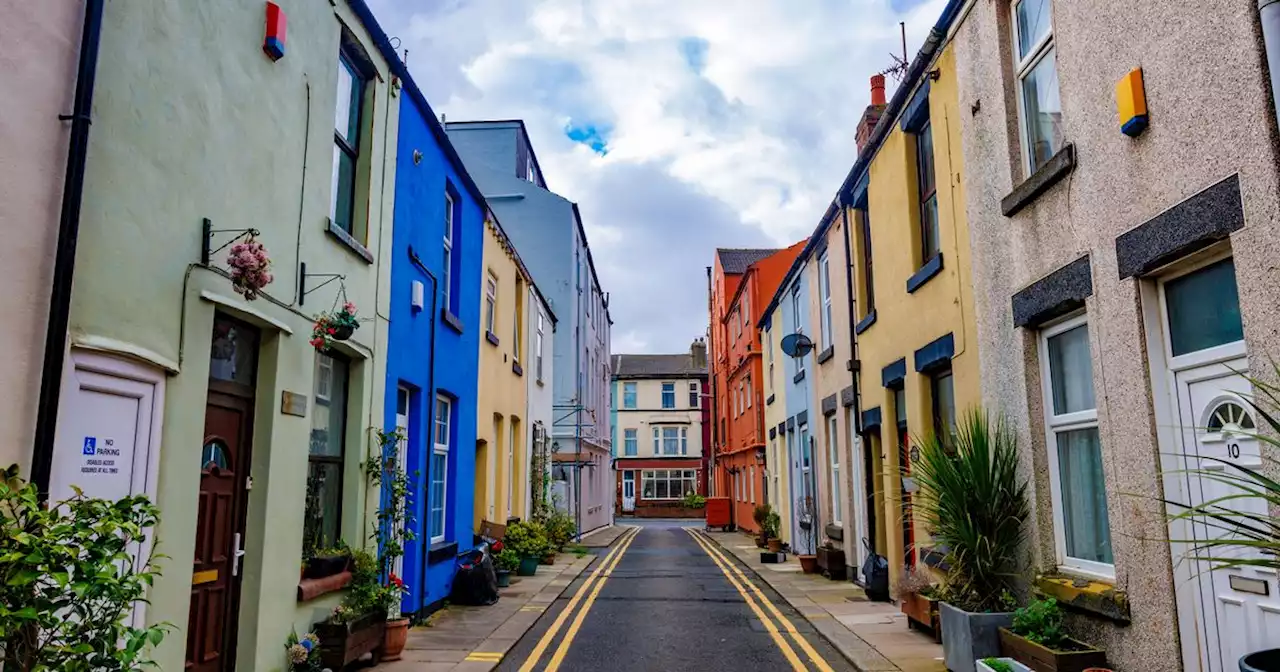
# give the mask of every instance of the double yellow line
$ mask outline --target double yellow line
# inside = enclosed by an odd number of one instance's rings
[[[729,582],[739,593],[756,616],[764,625],[771,637],[796,672],[807,670],[796,652],[781,634],[785,632],[821,672],[833,672],[832,668],[812,647],[796,629],[790,620],[784,616],[753,582],[719,549],[718,545],[703,533],[692,528],[685,529],[719,568]],[[765,615],[766,610],[776,619],[776,623]]]
[[[554,652],[545,670],[551,672],[557,671],[564,659],[586,616],[600,592],[603,585],[641,529],[637,527],[626,531],[618,542],[577,591],[540,640],[519,669],[519,672],[531,672],[540,660],[568,618],[586,595],[586,601],[573,619],[563,639]]]

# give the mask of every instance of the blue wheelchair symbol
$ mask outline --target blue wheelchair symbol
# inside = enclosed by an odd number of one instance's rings
[[[96,452],[96,437],[85,437],[82,453],[85,455],[94,455]]]

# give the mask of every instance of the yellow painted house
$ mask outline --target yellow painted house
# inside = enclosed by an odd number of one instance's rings
[[[487,218],[482,261],[480,328],[484,332],[480,340],[477,421],[474,522],[478,528],[483,519],[502,524],[512,517],[528,518],[529,451],[526,443],[528,415],[528,389],[524,367],[530,365],[528,349],[526,322],[533,306],[532,278],[496,218],[490,213]]]
[[[939,558],[911,511],[911,462],[918,457],[915,442],[955,423],[957,414],[980,403],[976,326],[959,126],[962,112],[958,99],[954,49],[934,31],[891,102],[884,104],[883,76],[872,78],[872,101],[859,128],[859,159],[841,191],[852,240],[858,349],[861,432],[871,454],[875,508],[875,545],[889,559],[891,580],[897,580],[904,568],[931,564]]]

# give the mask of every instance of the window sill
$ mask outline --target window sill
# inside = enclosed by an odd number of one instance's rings
[[[349,585],[353,577],[351,571],[345,571],[331,576],[315,579],[301,579],[297,587],[296,599],[298,603],[308,602],[330,593],[341,591]]]
[[[877,319],[877,312],[873,309],[855,326],[855,335],[860,335],[873,325],[874,325]]]
[[[819,364],[823,364],[834,358],[834,345],[830,345],[817,356],[817,361]]]
[[[1054,598],[1063,605],[1090,615],[1127,625],[1131,622],[1130,609],[1126,592],[1115,587],[1114,583],[1095,578],[1083,578],[1067,573],[1074,571],[1069,568],[1061,568],[1058,573],[1038,576],[1033,583],[1035,592]]]
[[[512,368],[513,373],[519,377],[523,377],[524,371],[522,367],[518,361],[513,361]]]
[[[806,376],[806,370],[802,370],[793,376],[793,384],[798,384],[804,380]]]
[[[464,326],[459,317],[453,314],[448,308],[442,310],[441,320],[460,335],[464,332]]]
[[[930,280],[939,274],[943,268],[943,254],[939,252],[927,262],[914,274],[907,280],[906,287],[908,293],[914,293]]]
[[[431,544],[428,550],[427,560],[428,565],[437,564],[446,560],[453,560],[457,555],[458,545],[456,542],[438,541]]]
[[[1001,201],[1002,213],[1007,217],[1011,217],[1032,203],[1044,192],[1072,172],[1076,163],[1074,144],[1068,143],[1027,179],[1017,186]]]
[[[499,338],[494,333],[490,331],[486,331],[485,335],[485,339],[493,346],[499,346],[500,342]]]
[[[349,251],[363,259],[366,263],[371,264],[374,262],[374,257],[371,251],[353,238],[351,234],[344,230],[331,220],[327,220],[326,232]]]

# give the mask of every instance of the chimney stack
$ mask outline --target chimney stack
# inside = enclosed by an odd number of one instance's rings
[[[700,369],[706,369],[708,366],[707,353],[707,346],[705,340],[701,338],[696,338],[691,345],[691,362],[694,367]]]
[[[856,142],[859,155],[861,155],[872,133],[884,112],[886,107],[885,90],[885,78],[883,74],[877,74],[872,76],[870,80],[871,94],[871,103],[866,109],[856,129]]]

